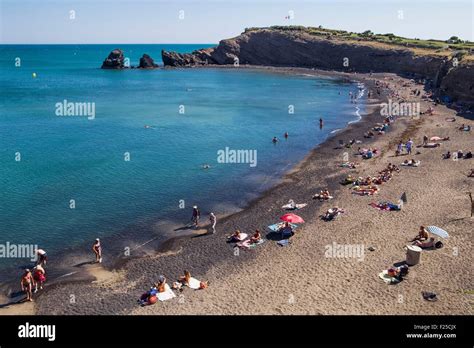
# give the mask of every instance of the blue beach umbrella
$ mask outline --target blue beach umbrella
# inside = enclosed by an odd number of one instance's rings
[[[428,232],[438,236],[442,238],[448,238],[449,236],[449,234],[444,230],[436,226],[428,226],[427,229]]]

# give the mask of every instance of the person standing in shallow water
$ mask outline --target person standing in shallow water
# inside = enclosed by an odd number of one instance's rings
[[[97,238],[94,243],[92,247],[93,252],[94,251],[96,259],[95,262],[97,263],[101,263],[102,261],[102,252],[101,247],[100,240],[101,239]]]
[[[193,206],[192,221],[194,227],[197,228],[199,224],[200,212],[197,206]]]
[[[319,120],[319,126],[321,130],[323,127],[323,120],[321,117]]]
[[[215,214],[212,211],[209,216],[209,218],[211,226],[211,234],[215,234],[216,230],[215,229],[217,221]]]

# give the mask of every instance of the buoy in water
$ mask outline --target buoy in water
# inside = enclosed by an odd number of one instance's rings
[[[37,76],[37,75],[34,71],[32,74],[33,79],[34,78],[38,77]]]

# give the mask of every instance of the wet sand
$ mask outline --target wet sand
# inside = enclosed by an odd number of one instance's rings
[[[422,115],[420,119],[400,118],[394,123],[389,133],[365,140],[362,135],[376,123],[382,122],[379,107],[391,90],[397,90],[401,97],[408,96],[410,89],[423,87],[398,76],[386,74],[362,75],[321,72],[305,69],[266,68],[275,72],[337,76],[362,81],[372,92],[375,79],[391,84],[378,99],[368,99],[367,113],[360,122],[354,123],[317,147],[275,187],[266,192],[242,211],[217,221],[217,234],[185,236],[169,240],[158,248],[155,255],[132,259],[117,265],[115,271],[99,269],[86,270],[90,278],[63,280],[48,285],[46,290],[36,297],[35,306],[37,314],[472,314],[472,270],[472,221],[468,193],[474,191],[473,180],[466,175],[474,165],[473,159],[454,161],[441,159],[441,154],[449,150],[474,150],[472,132],[462,132],[456,129],[462,122],[474,126],[474,121],[458,117],[456,122],[445,122],[456,113],[442,105],[435,106],[434,116]],[[399,165],[407,156],[394,157],[396,144],[411,137],[417,145],[425,134],[429,136],[450,136],[451,140],[434,149],[417,148],[421,153],[413,156],[422,163],[418,168],[403,168],[390,181],[381,185],[381,192],[375,196],[363,197],[351,194],[348,187],[338,184],[349,173],[358,176],[374,175],[390,162]],[[265,227],[277,221],[286,212],[280,207],[291,199],[298,203],[308,203],[307,207],[296,212],[307,221],[298,229],[289,247],[278,247],[274,235],[268,235],[266,242],[252,250],[242,250],[235,256],[233,245],[226,243],[226,237],[237,228],[250,235],[257,227],[266,235],[269,231]],[[397,285],[387,285],[377,276],[381,271],[405,259],[404,247],[416,234],[420,224],[440,226],[450,232],[450,239],[444,240],[445,248],[422,252],[421,264],[410,268],[408,278]],[[171,283],[181,274],[187,268],[196,278],[211,281],[209,288],[198,291],[186,289],[174,299],[146,307],[139,307],[135,301],[163,273]],[[362,262],[355,258],[325,258],[326,246],[334,243],[363,245],[365,253]],[[368,203],[383,200],[397,201],[402,193],[407,192],[408,202],[401,211],[384,212],[370,207]],[[378,147],[383,152],[374,159],[364,160],[353,154],[358,147]],[[325,222],[318,217],[336,204],[347,211],[335,221]],[[327,203],[311,199],[313,194],[327,186],[335,198]],[[349,160],[362,163],[356,170],[338,167],[345,153],[349,153]],[[346,141],[354,138],[364,142],[351,149],[337,149],[340,138]],[[421,291],[437,292],[439,301],[427,303],[421,296]],[[420,110],[426,110],[432,101],[423,99]],[[420,99],[410,96],[406,100],[413,101]]]

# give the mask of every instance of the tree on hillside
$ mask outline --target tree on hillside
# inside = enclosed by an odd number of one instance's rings
[[[374,34],[371,30],[368,30],[364,31],[361,35],[365,37],[369,37],[374,35]]]

